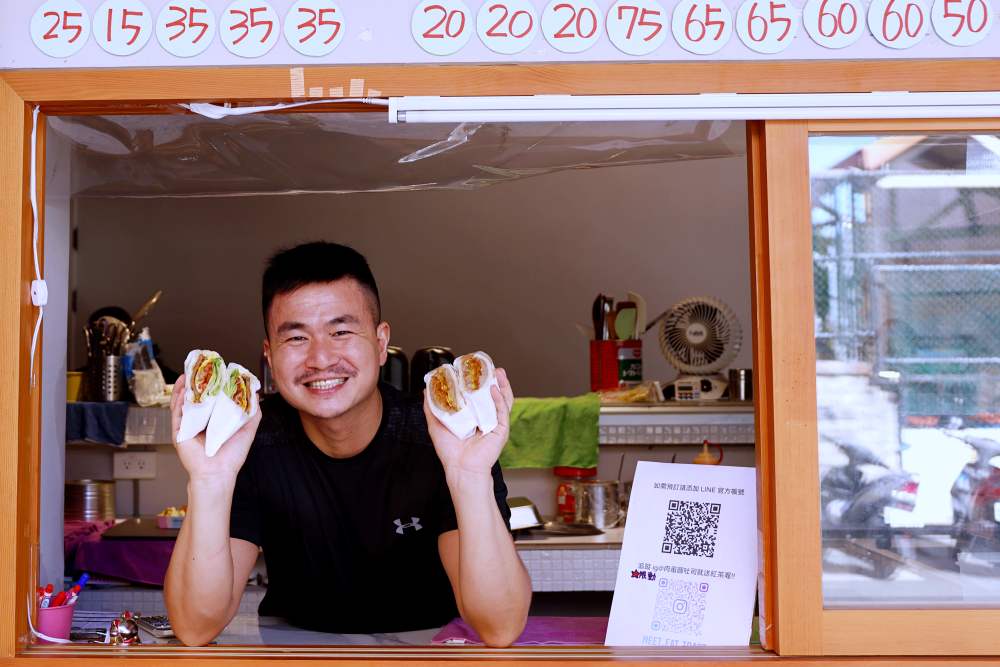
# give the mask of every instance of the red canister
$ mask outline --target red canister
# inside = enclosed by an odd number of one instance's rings
[[[577,499],[575,495],[573,482],[597,476],[597,468],[556,467],[552,470],[559,480],[556,492],[557,515],[560,521],[567,523],[574,523]]]

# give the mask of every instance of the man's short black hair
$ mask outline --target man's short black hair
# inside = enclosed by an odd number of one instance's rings
[[[381,309],[378,287],[365,257],[354,249],[344,245],[327,242],[310,242],[279,251],[269,259],[262,280],[262,312],[266,331],[270,306],[275,296],[288,293],[306,285],[332,282],[346,278],[354,279],[369,294],[372,314],[376,325],[381,321]]]

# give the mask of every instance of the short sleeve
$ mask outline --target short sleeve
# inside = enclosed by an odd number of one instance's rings
[[[491,471],[493,482],[493,490],[499,512],[509,530],[511,512],[507,502],[507,489],[499,462],[495,463]],[[446,482],[442,478],[443,491],[441,495],[440,510],[438,525],[438,534],[457,529],[458,525],[454,505]]]
[[[262,515],[260,511],[258,488],[254,478],[252,463],[249,456],[237,475],[233,496],[230,519],[230,537],[245,540],[261,547],[262,543],[262,531],[261,527]]]

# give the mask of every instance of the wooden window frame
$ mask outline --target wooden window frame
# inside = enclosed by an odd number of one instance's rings
[[[985,639],[1000,617],[991,611],[865,612],[822,610],[814,348],[813,340],[807,149],[808,131],[836,127],[836,122],[769,121],[748,123],[748,153],[754,362],[758,378],[756,417],[760,531],[763,568],[761,597],[762,635],[766,645],[792,664],[817,664],[812,660],[784,656],[986,653]],[[101,661],[122,652],[99,647],[75,647],[88,657],[74,657],[62,648],[21,650],[27,635],[25,607],[28,596],[31,545],[38,544],[40,429],[40,390],[21,381],[28,375],[30,341],[35,314],[30,302],[32,216],[28,197],[31,107],[38,104],[43,113],[162,113],[163,105],[190,100],[247,103],[293,100],[290,67],[56,70],[13,70],[0,72],[0,239],[8,260],[0,264],[0,353],[16,370],[0,376],[0,455],[8,464],[0,469],[0,487],[11,508],[0,519],[0,634],[0,661],[35,665]],[[652,94],[727,92],[739,93],[913,91],[967,91],[1000,89],[1000,70],[993,61],[728,62],[586,64],[327,66],[301,68],[309,85],[338,86],[360,77],[387,96],[414,95]],[[592,664],[627,658],[643,662],[709,660],[721,665],[774,656],[748,649],[671,652],[595,648],[527,651],[447,648],[448,662],[520,658],[559,664],[585,660]],[[292,661],[289,649],[164,650],[146,646],[130,658],[153,665],[166,656],[195,663],[228,661],[238,654],[241,666],[266,659]],[[431,665],[446,655],[432,650],[308,649],[296,655],[374,662],[394,657]],[[916,121],[913,126],[925,130],[932,121]],[[841,124],[846,132],[859,126]]]

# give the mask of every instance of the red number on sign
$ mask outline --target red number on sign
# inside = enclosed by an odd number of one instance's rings
[[[906,34],[912,38],[917,36],[922,28],[924,19],[922,9],[917,5],[908,3],[902,15],[897,11],[893,10],[892,8],[896,0],[890,0],[883,15],[882,28],[882,34],[886,41],[894,41],[900,37],[901,33],[905,30]],[[890,14],[896,17],[897,28],[890,37],[888,30],[888,23]],[[911,30],[911,10],[916,11],[917,21],[916,27]]]
[[[555,6],[553,11],[557,12],[561,9],[568,9],[572,11],[570,17],[560,30],[554,34],[554,38],[572,38],[578,36],[587,40],[596,33],[598,23],[596,14],[589,7],[577,8],[567,3],[562,3]],[[585,33],[582,28],[582,18],[585,13],[589,13],[591,17],[591,26],[589,31]],[[567,29],[575,22],[576,33],[567,32]]]
[[[713,40],[719,40],[723,34],[725,22],[720,20],[713,20],[711,15],[721,13],[721,9],[717,7],[712,7],[711,4],[705,3],[705,21],[693,17],[694,13],[699,6],[695,3],[689,11],[685,23],[685,36],[690,40],[694,42],[700,42],[706,35],[709,27],[717,27],[716,35]],[[697,25],[700,31],[698,37],[694,37],[691,32],[691,25]]]
[[[257,12],[267,12],[267,7],[254,7],[249,10],[249,13],[241,10],[231,9],[229,13],[243,17],[241,21],[229,27],[230,31],[236,30],[242,28],[244,33],[232,43],[237,45],[244,40],[252,29],[262,25],[267,25],[265,34],[260,40],[261,44],[265,42],[271,34],[273,27],[273,21],[269,20],[258,20],[256,16]]]
[[[663,26],[661,22],[647,20],[648,16],[660,17],[660,11],[647,8],[640,8],[636,6],[620,5],[618,8],[618,21],[624,20],[624,14],[627,10],[631,12],[631,17],[629,21],[629,26],[626,32],[626,39],[631,39],[635,26],[646,27],[654,28],[643,40],[648,41],[652,40],[661,30]]]
[[[443,38],[446,36],[453,38],[458,37],[464,29],[465,25],[465,13],[459,10],[453,10],[449,12],[441,5],[430,5],[424,9],[424,14],[434,11],[442,11],[441,19],[433,26],[423,33],[423,38]],[[457,15],[460,20],[458,30],[452,31],[452,21]],[[434,32],[444,24],[444,33]]]
[[[493,4],[488,9],[488,13],[492,13],[498,9],[502,11],[502,15],[490,29],[486,31],[486,35],[492,37],[504,37],[511,36],[515,38],[522,38],[531,32],[533,25],[533,19],[530,13],[525,10],[518,10],[512,15],[508,21],[509,10],[505,5],[499,4]],[[515,29],[515,23],[522,14],[527,20],[527,26],[518,33]],[[507,27],[506,32],[500,30],[500,25],[507,21]]]
[[[754,2],[751,7],[748,19],[748,34],[753,41],[762,42],[766,38],[770,24],[783,23],[785,26],[781,34],[777,39],[779,41],[784,40],[790,31],[792,22],[789,18],[776,16],[776,11],[788,7],[783,3],[776,3],[772,0],[770,3],[770,18],[769,20],[763,16],[756,14],[758,3]],[[755,20],[762,28],[759,37],[755,35],[754,30]]]
[[[128,23],[129,16],[143,16],[143,11],[133,11],[126,9],[122,9],[122,17],[121,30],[131,30],[133,34],[126,44],[130,46],[136,41],[141,31],[141,27],[137,25]],[[112,41],[112,19],[113,9],[109,7],[107,15],[107,32],[106,34],[108,43]]]
[[[952,34],[953,37],[957,36],[967,25],[970,32],[975,33],[981,32],[985,27],[988,21],[988,17],[989,9],[984,0],[970,0],[965,13],[951,11],[948,5],[959,4],[964,0],[944,0],[944,18],[958,18],[959,22],[958,26]],[[972,14],[973,12],[973,6],[978,2],[982,9],[982,19],[977,28],[973,26]]]
[[[68,22],[69,17],[81,18],[83,13],[77,12],[64,11],[62,14],[62,30],[72,30],[76,32],[73,37],[67,40],[70,44],[78,39],[82,33],[83,29],[80,24],[72,24]],[[59,28],[60,22],[60,15],[58,12],[51,11],[43,13],[43,18],[55,17],[55,20],[49,30],[43,35],[43,39],[47,40],[52,39],[57,39],[60,37],[54,32]]]
[[[849,34],[853,32],[857,26],[858,17],[854,6],[846,2],[842,4],[835,15],[831,12],[824,11],[829,0],[823,0],[819,8],[818,29],[821,35],[825,37],[833,37],[838,31],[844,34]],[[824,28],[824,17],[829,17],[833,22],[831,30],[828,33]],[[850,27],[846,28],[845,17],[845,11],[850,9]]]
[[[299,39],[299,43],[303,43],[313,37],[318,30],[317,23],[318,18],[318,26],[333,26],[332,32],[329,38],[324,41],[324,44],[328,44],[335,39],[341,28],[341,22],[337,20],[324,18],[328,14],[336,14],[336,8],[324,8],[317,11],[311,8],[299,7],[299,13],[311,15],[308,19],[297,25],[297,29],[300,30],[307,27],[311,29],[309,33],[303,37]]]
[[[168,29],[176,27],[180,29],[168,37],[168,41],[172,41],[178,38],[185,33],[188,28],[200,28],[200,32],[192,41],[192,43],[197,43],[203,38],[209,26],[209,23],[194,20],[197,14],[207,14],[207,10],[203,8],[196,8],[194,7],[186,8],[179,6],[171,5],[168,9],[180,14],[179,18],[164,25]]]

